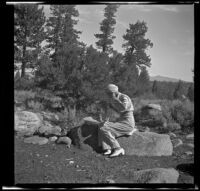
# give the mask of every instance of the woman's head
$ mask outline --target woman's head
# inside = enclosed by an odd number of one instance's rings
[[[106,95],[107,93],[108,97],[112,97],[117,94],[118,94],[118,87],[117,86],[113,84],[109,84],[106,89]]]

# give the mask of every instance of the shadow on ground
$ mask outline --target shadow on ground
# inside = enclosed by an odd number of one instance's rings
[[[185,173],[187,173],[192,176],[194,176],[194,164],[192,163],[182,163],[184,164],[180,164],[176,166],[176,169]]]

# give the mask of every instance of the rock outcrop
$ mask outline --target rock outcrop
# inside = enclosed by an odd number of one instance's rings
[[[133,175],[133,182],[136,183],[177,183],[177,182],[179,175],[178,171],[172,168],[167,169],[165,168],[155,168],[151,169],[147,169],[133,172],[132,177]]]
[[[173,150],[173,146],[170,139],[169,135],[165,134],[161,134],[150,132],[142,132],[136,131],[132,136],[126,137],[121,137],[117,138],[120,144],[125,150],[126,155],[150,156],[167,156],[172,155]],[[72,144],[73,144],[80,148],[85,148],[85,144],[86,145],[90,147],[94,150],[98,152],[98,126],[96,125],[92,125],[84,124],[82,125],[71,129],[68,135],[72,140]]]
[[[44,137],[34,136],[30,136],[32,137],[24,138],[24,142],[27,143],[37,144],[42,145],[48,143],[48,139]]]
[[[47,136],[56,135],[58,136],[61,135],[61,131],[62,129],[58,126],[54,126],[49,123],[50,122],[45,121],[43,125],[38,129],[38,133],[41,135]]]
[[[32,112],[26,111],[16,111],[15,114],[15,127],[14,127],[16,132],[21,135],[30,136],[34,134],[42,124],[42,119],[40,115]]]

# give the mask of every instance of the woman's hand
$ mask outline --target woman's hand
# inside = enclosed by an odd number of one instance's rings
[[[101,128],[102,127],[105,125],[107,125],[109,122],[109,118],[106,118],[106,120],[102,122],[99,123],[99,127]]]

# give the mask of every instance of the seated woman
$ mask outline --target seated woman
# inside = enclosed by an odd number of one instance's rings
[[[135,122],[133,114],[133,110],[134,110],[132,102],[130,98],[126,95],[119,92],[117,86],[113,84],[109,84],[106,90],[106,94],[108,95],[108,106],[120,114],[120,115],[119,119],[115,122],[111,122],[107,121],[106,122],[102,122],[100,126],[98,136],[98,140],[99,146],[101,146],[104,151],[104,155],[110,155],[110,157],[120,156],[125,154],[125,152],[123,148],[121,148],[116,138],[125,135],[132,135],[132,133],[136,130],[135,127]]]

